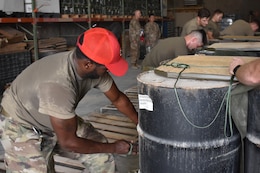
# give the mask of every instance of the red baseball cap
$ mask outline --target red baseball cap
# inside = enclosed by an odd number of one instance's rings
[[[79,48],[83,53],[85,55],[90,59],[97,63],[104,65],[110,72],[116,76],[122,76],[127,72],[128,68],[128,64],[126,60],[120,55],[120,46],[118,41],[114,34],[110,31],[106,29],[98,27],[94,28],[92,28],[88,30],[83,33],[84,37],[82,43],[79,42],[81,35],[79,36],[77,41],[77,45]]]

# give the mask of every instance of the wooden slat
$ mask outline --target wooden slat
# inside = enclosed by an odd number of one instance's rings
[[[189,65],[189,68],[185,69],[181,74],[181,78],[196,79],[218,80],[229,81],[231,76],[230,76],[228,68],[233,58],[233,56],[215,56],[193,55],[186,55],[184,56],[179,56],[176,58],[170,61],[165,65],[162,65],[158,67],[154,70],[155,74],[156,74],[167,77],[173,78],[177,78],[180,73],[183,69],[184,68],[177,68],[171,65],[172,64],[185,64]],[[240,56],[245,62],[249,62],[254,60],[258,58],[256,57],[246,57]]]
[[[59,165],[61,169],[61,167],[67,167],[74,170],[81,170],[81,173],[83,169],[85,169],[84,165],[82,165],[79,161],[70,159],[68,158],[57,155],[54,155],[54,157],[55,165]]]
[[[127,117],[123,115],[115,115],[99,113],[98,112],[94,112],[84,117],[83,118],[91,122],[94,127],[107,138],[109,142],[114,142],[117,140],[123,139],[131,141],[136,141],[137,139],[138,134],[136,129],[136,125]]]
[[[127,122],[122,122],[113,120],[98,118],[92,117],[88,117],[85,119],[87,119],[91,122],[98,122],[100,123],[113,125],[125,127],[135,128],[135,124]]]
[[[227,42],[228,43],[224,42],[226,43],[215,43],[207,47],[209,48],[217,50],[226,50],[243,51],[260,51],[260,42],[229,42],[231,43]]]
[[[138,91],[138,90],[137,86],[134,86],[124,91],[125,94],[130,93],[137,93]]]
[[[0,163],[0,173],[2,173],[3,170],[5,173],[6,167],[5,169],[5,164],[2,160]]]
[[[123,134],[132,135],[137,135],[137,131],[134,129],[129,128],[121,127],[110,125],[99,123],[91,122],[91,123],[95,128],[108,131],[115,132],[119,132]]]
[[[58,173],[82,173],[82,170],[79,170],[68,167],[67,166],[55,165],[55,172]]]
[[[133,140],[137,140],[137,136],[132,136],[116,133],[110,132],[101,130],[97,130],[109,139],[113,139],[120,140],[122,139],[130,141]]]
[[[93,112],[89,114],[88,115],[83,117],[84,118],[91,117],[89,116],[93,117],[106,119],[120,121],[127,122],[131,122],[132,124],[132,122],[129,118],[125,116],[121,116],[109,114],[102,114],[97,112]]]

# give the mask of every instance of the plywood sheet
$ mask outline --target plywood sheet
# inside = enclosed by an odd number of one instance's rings
[[[186,69],[181,73],[181,78],[196,79],[218,80],[230,80],[229,67],[229,65],[232,60],[233,56],[214,56],[194,55],[191,55],[187,56],[179,56],[166,64],[160,66],[154,70],[156,74],[168,77],[176,78],[183,69],[184,68],[181,68],[173,67],[177,64],[185,64],[189,66],[190,67]],[[245,62],[248,62],[256,59],[259,57],[243,57],[241,56]]]
[[[241,41],[260,41],[260,36],[221,36],[220,39],[226,40]]]
[[[208,47],[208,48],[218,50],[226,50],[243,51],[260,51],[260,42],[227,42],[223,43],[215,43],[209,46]]]

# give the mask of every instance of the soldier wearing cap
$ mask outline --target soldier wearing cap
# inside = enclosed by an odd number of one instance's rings
[[[49,173],[54,172],[53,154],[54,148],[57,143],[64,153],[70,154],[75,159],[79,159],[89,172],[101,173],[106,172],[110,173],[115,173],[115,163],[113,154],[127,154],[132,147],[132,144],[124,140],[119,140],[113,143],[107,143],[105,137],[98,133],[90,123],[86,122],[76,115],[75,110],[77,105],[87,92],[92,88],[96,88],[102,91],[119,110],[137,124],[138,120],[136,110],[129,100],[123,93],[119,91],[108,71],[117,76],[121,76],[125,74],[128,69],[128,63],[120,55],[120,47],[117,39],[113,33],[103,28],[91,28],[78,37],[76,48],[71,51],[55,54],[41,59],[33,63],[20,74],[12,83],[10,87],[4,93],[1,105],[2,106],[0,131],[1,141],[5,150],[5,160],[7,172],[22,172]]]

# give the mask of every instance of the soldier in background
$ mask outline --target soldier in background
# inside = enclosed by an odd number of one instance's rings
[[[254,36],[255,32],[259,29],[260,23],[257,19],[255,19],[250,22],[244,21],[246,20],[238,19],[232,24],[226,28],[222,31],[220,33],[221,36]]]
[[[190,54],[190,51],[197,48],[207,44],[207,38],[206,33],[202,28],[201,30],[197,30],[193,31],[189,34],[183,37],[171,37],[163,39],[158,40],[158,42],[145,57],[142,62],[142,70],[144,71],[151,70],[161,65],[161,62],[165,62],[172,59],[176,58],[177,56]]]
[[[153,13],[152,13],[150,14],[149,15],[149,22],[146,24],[144,29],[145,37],[146,53],[149,53],[152,47],[156,44],[159,39],[161,35],[161,32],[159,26],[155,21],[155,17]]]
[[[131,65],[132,68],[137,69],[139,68],[139,66],[137,62],[140,56],[140,42],[141,26],[139,20],[141,16],[141,11],[139,10],[135,10],[134,15],[130,22],[129,27],[129,33],[130,47]]]
[[[185,23],[185,26],[184,24],[181,34],[182,38],[183,37],[187,35],[192,31],[194,30],[205,29],[205,28],[208,24],[208,23],[210,16],[210,12],[207,8],[203,8],[198,11],[198,15],[194,18]]]
[[[220,28],[219,23],[222,19],[224,14],[220,9],[216,9],[213,14],[211,19],[209,21],[207,27],[206,25],[207,34],[209,39],[217,39],[219,37],[220,33]]]

